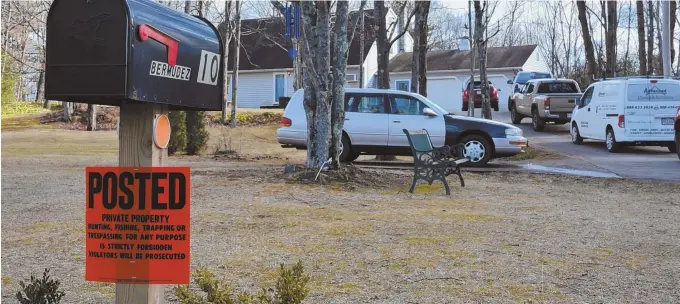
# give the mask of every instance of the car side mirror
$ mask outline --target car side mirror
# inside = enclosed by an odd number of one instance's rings
[[[513,81],[512,80],[508,80],[507,83],[507,84],[512,85],[513,83]]]
[[[575,103],[579,108],[583,107],[583,102],[580,96],[575,98]]]
[[[429,108],[424,108],[423,110],[423,114],[428,116],[433,117],[438,116],[438,114],[431,109]]]

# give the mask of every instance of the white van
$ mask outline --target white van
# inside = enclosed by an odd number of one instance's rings
[[[611,152],[617,152],[622,145],[666,146],[672,152],[676,152],[676,146],[674,142],[674,122],[676,111],[680,105],[680,81],[670,79],[645,77],[630,77],[596,82],[587,88],[581,98],[576,100],[577,105],[572,112],[571,125],[571,133],[572,143],[581,144],[584,138],[606,141],[607,150]]]

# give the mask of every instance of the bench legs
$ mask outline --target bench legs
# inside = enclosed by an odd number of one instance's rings
[[[421,177],[418,170],[416,170],[413,177],[412,184],[409,190],[410,194],[411,192],[412,194],[415,189],[417,182],[418,179],[422,179],[425,180],[431,185],[433,181],[431,180],[427,180]],[[450,195],[450,188],[448,183],[446,179],[446,175],[445,172],[441,172],[443,173],[439,175],[442,177],[438,180],[441,180],[445,188],[447,196],[448,195]],[[457,174],[460,178],[462,186],[464,186],[464,184],[461,174],[460,176],[460,171],[457,167]]]

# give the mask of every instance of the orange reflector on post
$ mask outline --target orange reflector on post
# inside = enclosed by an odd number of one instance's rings
[[[171,128],[168,117],[165,115],[158,115],[154,121],[154,129],[153,136],[154,144],[159,148],[163,149],[167,148],[170,140]]]

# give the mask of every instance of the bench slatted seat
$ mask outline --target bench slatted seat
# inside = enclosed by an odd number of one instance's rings
[[[408,139],[413,154],[414,162],[414,175],[411,187],[409,191],[412,194],[418,180],[425,180],[430,185],[436,180],[440,180],[444,185],[447,195],[450,195],[450,189],[445,177],[451,174],[456,174],[459,178],[463,188],[465,185],[464,180],[461,174],[459,165],[469,161],[469,159],[462,157],[462,145],[446,146],[438,148],[434,148],[428,133],[426,129],[418,130],[412,130],[402,129]]]

